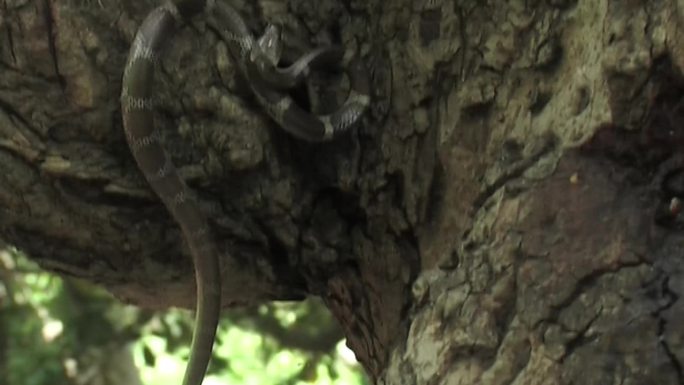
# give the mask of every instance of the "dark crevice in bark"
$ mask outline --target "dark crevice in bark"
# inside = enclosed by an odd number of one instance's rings
[[[20,122],[26,127],[29,128],[33,126],[29,122],[11,103],[7,102],[0,98],[0,108],[7,113],[10,117],[15,118]]]
[[[433,177],[428,188],[425,212],[425,222],[429,223],[436,219],[443,210],[445,203],[445,190],[447,181],[445,180],[444,169],[443,165],[437,161],[433,169]]]
[[[679,384],[684,384],[684,377],[681,364],[678,360],[675,354],[673,353],[666,340],[661,337],[667,328],[667,322],[663,319],[659,319],[658,328],[657,332],[660,339],[660,344],[671,363],[676,373]]]
[[[286,284],[286,286],[292,288],[293,292],[300,292],[294,295],[290,300],[303,300],[310,291],[307,285],[307,280],[297,268],[297,266],[293,266],[287,246],[278,237],[267,224],[257,219],[255,221],[259,229],[265,237],[268,259],[272,268],[276,273],[281,282]],[[297,244],[296,252],[300,253],[301,241],[301,237]]]
[[[621,262],[617,267],[604,268],[596,269],[578,280],[575,284],[572,292],[559,303],[551,305],[551,313],[549,317],[540,321],[540,323],[557,323],[562,310],[567,308],[590,289],[594,287],[598,280],[608,274],[613,274],[624,268],[638,267],[644,264],[645,262],[639,260],[634,262]]]
[[[665,333],[668,327],[668,321],[661,314],[671,308],[679,299],[679,295],[670,289],[669,284],[670,277],[666,275],[662,278],[661,289],[661,293],[662,297],[666,298],[668,301],[655,311],[653,315],[658,321],[658,327],[657,334],[660,344],[675,370],[679,383],[684,385],[684,374],[682,366],[677,357],[670,347],[665,336]]]
[[[582,329],[577,331],[573,331],[575,334],[575,336],[565,343],[565,351],[561,358],[557,362],[562,363],[569,357],[573,357],[574,352],[578,349],[591,343],[598,340],[601,337],[597,334],[589,336],[586,335],[596,320],[600,318],[601,314],[598,312],[594,316]]]
[[[531,102],[529,109],[533,116],[536,115],[543,110],[546,105],[548,104],[551,99],[552,95],[551,93],[540,90],[534,95],[534,99]]]
[[[512,180],[518,178],[523,175],[524,172],[535,165],[540,159],[554,150],[557,146],[557,139],[550,135],[547,135],[542,146],[533,154],[510,167],[492,183],[484,188],[484,191],[477,196],[473,202],[473,209],[476,211],[497,191],[507,183]]]
[[[7,35],[7,43],[9,48],[9,52],[14,65],[17,61],[16,55],[14,39],[11,28],[9,23],[5,23],[5,32]],[[3,11],[5,15],[9,15],[9,9],[8,11],[7,1],[3,1],[2,4]]]
[[[44,16],[46,28],[48,47],[50,54],[55,75],[57,78],[63,93],[66,89],[66,82],[60,70],[59,61],[55,41],[56,32],[54,27],[53,8],[50,0],[43,0]]]
[[[104,180],[61,177],[59,180],[59,185],[61,192],[72,197],[77,197],[77,199],[85,203],[95,205],[102,205],[116,207],[125,202],[131,202],[130,196],[124,196],[120,194],[103,194],[108,181]],[[148,200],[147,204],[151,204]]]

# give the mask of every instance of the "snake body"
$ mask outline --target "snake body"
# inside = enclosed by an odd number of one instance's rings
[[[289,95],[276,87],[263,76],[265,71],[251,61],[251,50],[258,44],[237,11],[225,2],[209,0],[206,5],[220,35],[226,43],[241,72],[248,82],[259,103],[279,126],[291,134],[306,141],[317,142],[329,140],[335,136],[346,131],[361,119],[370,102],[370,94],[368,73],[363,63],[357,55],[345,68],[350,80],[350,91],[346,102],[332,113],[327,115],[316,115],[304,110],[296,104]],[[326,63],[329,59],[326,55],[338,55],[333,47],[328,50],[321,50],[317,55],[306,57],[308,62],[299,73],[304,76],[311,66]]]
[[[249,48],[250,53],[249,60],[259,73],[259,77],[271,87],[279,89],[290,89],[299,85],[311,70],[336,68],[342,63],[344,56],[344,50],[338,46],[317,47],[306,53],[288,67],[278,67],[282,49],[282,45],[280,29],[274,25],[269,25],[263,34],[255,43],[250,36],[243,37],[243,46],[253,46]]]
[[[222,1],[206,0],[177,0],[158,7],[150,12],[139,28],[130,49],[122,80],[121,105],[123,125],[128,146],[139,168],[154,191],[158,195],[181,228],[193,259],[197,289],[196,317],[190,356],[182,385],[201,385],[211,356],[221,304],[220,292],[221,288],[218,248],[210,233],[208,224],[189,188],[180,176],[161,142],[161,132],[154,126],[153,107],[153,78],[155,67],[164,41],[172,35],[180,18],[187,18],[204,9],[220,23],[219,33],[226,42],[238,67],[249,83],[258,100],[274,121],[287,131],[300,138],[310,141],[328,140],[336,134],[345,131],[360,119],[369,104],[368,79],[360,59],[354,60],[348,70],[351,88],[347,102],[332,114],[319,116],[303,110],[282,90],[298,84],[311,69],[339,62],[342,57],[341,48],[333,47],[315,49],[302,57],[289,67],[283,69],[275,66],[280,53],[268,53],[270,62],[265,62],[261,51],[253,51],[264,48],[254,39],[237,11]]]
[[[123,122],[128,145],[138,165],[151,187],[163,202],[181,228],[193,259],[197,288],[197,304],[195,325],[190,358],[183,381],[184,385],[201,385],[211,355],[220,309],[220,280],[217,247],[209,231],[207,222],[187,186],[177,171],[161,143],[161,134],[155,126],[152,111],[153,106],[152,85],[153,72],[160,48],[165,38],[173,32],[176,23],[177,9],[169,4],[154,9],[142,23],[131,47],[122,82],[122,93],[121,97]]]

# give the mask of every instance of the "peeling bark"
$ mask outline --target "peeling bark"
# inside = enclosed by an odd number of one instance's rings
[[[162,101],[156,120],[164,126],[165,141],[182,173],[199,196],[226,259],[234,258],[261,278],[246,290],[224,287],[225,306],[319,295],[342,324],[350,346],[375,382],[389,384],[528,384],[683,383],[683,306],[678,300],[684,289],[680,214],[684,188],[683,158],[678,151],[684,141],[684,45],[679,44],[684,26],[682,1],[510,1],[380,0],[370,1],[266,0],[236,4],[256,30],[267,21],[283,23],[292,53],[331,41],[362,50],[373,77],[373,105],[363,125],[350,135],[328,144],[301,143],[281,131],[265,117],[228,57],[225,47],[200,17],[188,23],[167,48],[155,81]],[[125,146],[118,103],[122,67],[135,30],[155,2],[42,1],[5,1],[0,4],[0,238],[26,251],[45,268],[97,282],[124,300],[147,307],[194,306],[194,285],[191,264],[178,228],[144,182]],[[330,94],[313,101],[313,107],[326,108]],[[221,271],[228,283],[231,271]]]

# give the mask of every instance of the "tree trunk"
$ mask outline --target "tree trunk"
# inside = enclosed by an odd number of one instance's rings
[[[327,144],[304,143],[286,134],[267,118],[212,30],[199,15],[178,31],[166,47],[154,83],[162,101],[155,118],[164,131],[164,141],[181,173],[198,195],[226,261],[237,261],[253,279],[242,291],[231,285],[231,271],[222,270],[224,306],[320,295],[344,328],[349,344],[374,381],[387,384],[646,384],[683,384],[684,306],[678,300],[684,290],[683,220],[679,217],[684,181],[678,148],[684,141],[684,45],[679,44],[684,26],[684,1],[640,1],[297,0],[263,1],[236,4],[255,32],[269,22],[282,22],[293,47],[339,42],[362,55],[372,74],[372,105],[362,124],[350,134]],[[193,269],[179,229],[144,181],[125,145],[119,103],[122,70],[136,29],[157,1],[3,1],[0,6],[0,238],[26,251],[45,268],[97,282],[125,301],[151,307],[194,306]]]

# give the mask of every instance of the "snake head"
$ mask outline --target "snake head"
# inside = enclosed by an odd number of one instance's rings
[[[281,28],[273,24],[269,24],[266,28],[262,36],[258,40],[256,46],[251,50],[250,59],[252,62],[263,68],[266,66],[276,67],[280,59],[282,52]]]

